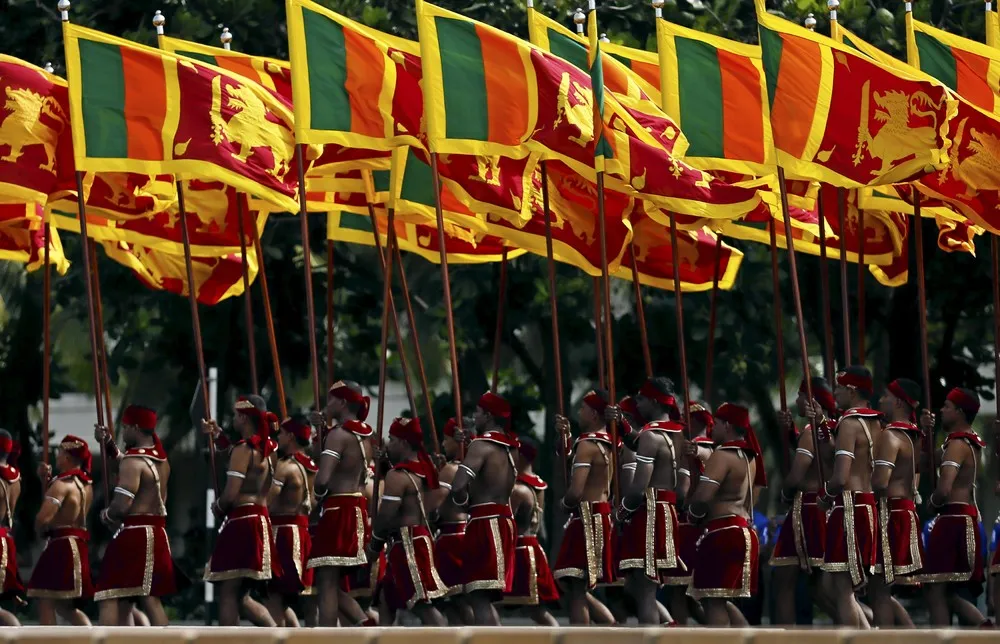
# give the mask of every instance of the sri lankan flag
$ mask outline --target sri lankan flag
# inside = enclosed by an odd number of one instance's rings
[[[291,66],[288,61],[252,55],[166,36],[159,36],[158,41],[161,49],[217,67],[252,80],[283,98],[291,105],[293,97],[292,92]]]
[[[977,107],[993,114],[1000,114],[1000,50],[969,39],[954,35],[912,18],[912,13],[906,13],[908,63],[937,79]]]
[[[657,19],[657,42],[664,110],[682,129],[690,144],[684,159],[696,167],[712,170],[723,170],[761,176],[774,172],[775,158],[766,83],[760,47],[740,43],[686,28]]]
[[[899,68],[883,66],[845,45],[767,13],[761,0],[756,0],[757,12],[773,134],[778,163],[792,176],[814,179],[845,188],[906,182],[947,166],[948,124],[957,109],[956,99],[942,86]]]
[[[0,100],[4,101],[0,113],[0,203],[45,204],[49,196],[56,192],[60,173],[73,175],[72,145],[70,132],[68,91],[66,81],[35,66],[15,58],[0,54]]]
[[[309,0],[287,0],[286,4],[290,57],[292,66],[296,138],[299,143],[336,144],[352,148],[388,150],[401,145],[421,145],[419,138],[422,110],[419,77],[399,72],[397,67],[408,65],[408,58],[420,57],[418,44],[377,31],[333,12]]]
[[[130,172],[149,175],[172,174],[179,177],[217,180],[288,210],[296,210],[297,175],[293,115],[284,102],[254,81],[220,68],[68,23],[64,25],[74,155],[77,170],[93,172]]]
[[[184,256],[155,250],[122,242],[105,241],[101,245],[109,258],[131,269],[136,278],[149,288],[187,297],[190,292]],[[197,300],[202,304],[213,305],[224,299],[242,294],[244,289],[243,280],[243,264],[241,255],[238,251],[233,254],[211,257],[192,257],[192,266]],[[251,281],[255,279],[258,268],[255,253],[247,252],[247,271]]]
[[[445,231],[445,249],[449,263],[467,264],[497,262],[501,260],[505,246],[501,239],[491,235],[476,232],[448,222]],[[433,263],[439,263],[441,255],[437,227],[424,223],[406,222],[394,218],[394,227],[400,250],[416,254]],[[349,212],[330,212],[327,219],[327,238],[334,241],[352,243],[374,247],[374,237],[370,216]],[[387,244],[388,218],[383,208],[379,208],[375,215],[383,248]],[[508,260],[527,252],[522,249],[508,248]]]
[[[0,203],[0,260],[11,261],[24,264],[27,271],[33,271],[44,267],[45,238],[44,225],[44,211],[40,205],[31,203]],[[50,226],[49,252],[49,262],[61,276],[66,273],[70,264],[63,252],[60,238],[57,230]]]

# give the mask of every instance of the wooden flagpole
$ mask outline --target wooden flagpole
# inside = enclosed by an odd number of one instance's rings
[[[334,316],[334,291],[333,287],[334,279],[334,241],[328,238],[327,243],[326,288],[326,344],[327,388],[333,387],[334,379],[334,363],[335,339]]]
[[[258,266],[258,280],[260,284],[265,316],[265,322],[274,373],[279,410],[283,419],[288,417],[288,413],[284,387],[283,374],[281,368],[274,323],[269,297],[269,290],[259,232],[255,223],[250,231]]]
[[[497,315],[494,339],[493,354],[491,388],[491,392],[496,393],[498,387],[500,363],[500,353],[504,324],[505,311],[507,303],[508,257],[508,252],[506,247],[504,247],[500,267],[498,300],[497,307]]]
[[[772,272],[773,307],[775,331],[775,343],[777,364],[779,401],[781,411],[787,411],[788,407],[787,403],[785,361],[783,330],[783,321],[779,275],[778,252],[776,237],[776,222],[772,220],[768,222],[770,251]],[[789,444],[787,432],[780,431],[782,447],[782,474],[786,474],[789,469]],[[794,244],[790,237],[786,237],[786,244],[790,250]],[[809,375],[807,370],[803,376],[808,379]]]
[[[320,390],[318,349],[316,336],[315,305],[312,287],[312,273],[309,226],[305,177],[305,157],[302,144],[296,144],[296,159],[298,168],[300,217],[301,236],[303,251],[303,273],[306,290],[307,318],[307,327],[310,351],[311,371],[315,407],[318,411],[322,405]]]
[[[834,383],[835,366],[831,316],[831,307],[829,281],[829,269],[828,265],[825,208],[823,198],[823,189],[821,185],[817,199],[817,207],[820,223],[819,237],[820,249],[820,272],[821,298],[824,346],[824,372],[828,383]]]
[[[631,239],[629,247],[629,252],[631,260],[631,270],[633,286],[635,295],[637,318],[638,323],[646,377],[648,378],[653,376],[652,362],[647,330],[641,286],[637,265],[637,261],[635,251],[634,239]]]
[[[859,207],[859,228],[858,232],[859,248],[859,256],[857,269],[857,299],[858,333],[857,358],[859,364],[864,365],[866,357],[866,344],[865,297],[865,278],[867,271],[867,267],[865,263],[866,227],[865,210]]]
[[[929,360],[925,271],[923,249],[923,229],[921,216],[921,195],[915,188],[911,191],[913,195],[914,217],[913,223],[914,229],[915,259],[917,274],[918,301],[921,360],[923,381],[924,405],[926,409],[932,409],[931,386]],[[933,433],[929,432],[924,438],[925,448],[927,452],[932,486],[937,486],[937,469],[935,463]]]
[[[840,255],[839,260],[841,283],[842,331],[844,348],[843,354],[844,358],[844,367],[851,365],[852,347],[850,333],[849,286],[847,268],[846,227],[845,220],[847,195],[845,188],[837,187],[837,200],[839,231]]]
[[[44,244],[43,295],[43,371],[42,394],[42,460],[45,465],[49,464],[50,416],[51,354],[51,264],[50,256],[51,232],[50,223],[46,220],[44,227]]]
[[[680,371],[684,401],[685,432],[689,440],[692,438],[690,385],[687,370],[687,363],[685,341],[683,307],[683,299],[680,275],[680,256],[677,229],[676,216],[670,213],[670,238],[673,267],[673,274],[676,320],[676,330]]]
[[[704,396],[706,403],[711,404],[713,388],[714,362],[714,352],[717,316],[717,306],[721,268],[722,248],[722,237],[717,232],[714,263],[713,284],[711,295],[706,357],[706,362]]]
[[[245,213],[243,201],[240,195],[237,195],[238,213],[242,268],[242,277],[244,288],[244,314],[247,338],[247,343],[251,373],[251,384],[253,393],[259,395],[260,391],[257,372],[256,353],[251,292],[250,288],[249,271],[247,260],[247,244],[245,232]],[[252,222],[251,226],[256,226],[256,222]]]

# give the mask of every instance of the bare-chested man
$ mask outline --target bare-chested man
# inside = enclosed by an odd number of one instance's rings
[[[241,438],[233,447],[230,453],[224,489],[212,508],[217,517],[224,520],[204,576],[205,580],[217,584],[219,621],[222,626],[238,626],[241,604],[246,605],[243,597],[249,594],[250,586],[257,582],[262,583],[281,573],[280,562],[271,557],[274,546],[266,503],[274,472],[273,444],[265,411],[246,398],[242,396],[233,407],[233,426]],[[274,622],[265,610],[253,620],[257,625],[274,626]],[[214,434],[220,431],[214,420],[202,422],[205,431]]]
[[[819,592],[818,571],[824,560],[826,536],[826,514],[819,506],[819,499],[823,485],[815,460],[816,450],[811,426],[817,422],[817,434],[820,444],[819,452],[825,475],[832,471],[835,450],[832,438],[836,423],[837,407],[833,392],[825,378],[816,376],[811,379],[811,389],[816,406],[808,406],[806,381],[801,382],[795,407],[800,417],[807,418],[811,408],[822,410],[819,420],[811,418],[803,431],[798,432],[790,412],[778,412],[781,428],[789,434],[789,443],[796,446],[789,473],[784,477],[781,498],[789,507],[769,562],[775,569],[772,578],[775,597],[775,616],[777,624],[792,625],[796,624],[796,592],[799,573],[809,575],[810,591],[822,604],[831,604]]]
[[[873,615],[873,625],[881,628],[896,626],[897,607],[890,588],[895,584],[914,583],[923,565],[923,551],[919,531],[920,521],[916,512],[917,472],[922,434],[918,426],[913,422],[921,393],[919,385],[912,380],[900,378],[890,382],[880,400],[880,410],[887,422],[875,441],[874,466],[872,477],[872,487],[877,499],[877,509],[879,513],[875,573],[870,579],[868,593]],[[900,603],[898,608],[906,626],[913,627],[912,620]]]
[[[705,531],[698,544],[689,594],[702,602],[708,624],[712,626],[747,626],[746,621],[735,607],[727,604],[729,599],[748,598],[758,592],[758,538],[752,526],[754,488],[767,486],[761,450],[749,420],[747,408],[726,402],[716,410],[713,437],[718,446],[710,457],[689,505],[689,517],[704,523]]]
[[[21,474],[17,465],[19,446],[6,430],[0,430],[0,499],[0,556],[5,565],[0,574],[0,600],[10,600],[23,601],[25,589],[19,574],[13,531],[14,515],[21,491]],[[0,609],[0,625],[17,627],[21,625],[14,614],[4,609]]]
[[[956,388],[950,391],[941,409],[942,427],[947,433],[936,489],[928,500],[929,508],[938,514],[928,541],[924,568],[920,578],[924,583],[931,623],[935,626],[949,626],[954,612],[964,626],[982,625],[986,620],[975,606],[955,591],[957,586],[964,586],[974,598],[982,593],[984,577],[982,538],[978,527],[979,513],[976,503],[975,490],[981,453],[985,443],[972,429],[971,424],[980,410],[979,396],[970,389]],[[924,409],[921,418],[922,429],[926,432],[933,432],[934,415]]]
[[[833,507],[827,519],[827,539],[822,568],[825,593],[836,606],[835,622],[843,626],[867,629],[868,623],[855,596],[855,591],[864,587],[875,566],[875,540],[877,512],[871,486],[871,475],[873,468],[874,435],[880,430],[878,411],[868,408],[868,400],[872,397],[873,383],[870,371],[862,366],[851,366],[837,374],[837,385],[834,393],[839,408],[844,409],[835,429],[835,449],[834,466],[823,492],[823,502]],[[821,413],[810,404],[810,415],[815,419]]]
[[[543,626],[559,626],[556,620],[547,607],[559,604],[559,595],[546,554],[539,541],[539,533],[544,528],[545,492],[548,488],[547,483],[533,472],[533,466],[538,450],[537,445],[532,439],[521,437],[517,461],[518,474],[511,498],[511,507],[518,530],[518,535],[515,554],[515,568],[513,586],[503,600],[506,606],[523,607],[534,622]]]
[[[38,468],[43,483],[47,488],[36,522],[36,533],[48,536],[45,548],[37,561],[28,585],[28,597],[38,599],[39,621],[42,625],[56,625],[56,613],[74,626],[90,626],[90,620],[73,602],[91,598],[93,594],[89,561],[89,532],[86,526],[86,518],[93,499],[90,450],[84,439],[68,434],[61,442],[56,458],[57,477],[49,481],[50,469],[45,463]]]
[[[368,506],[364,491],[368,476],[368,461],[372,452],[371,439],[375,431],[365,423],[370,405],[368,397],[363,395],[359,384],[351,381],[339,381],[329,388],[325,410],[311,419],[320,432],[322,445],[315,485],[316,495],[322,499],[321,515],[307,568],[315,569],[315,584],[319,599],[319,625],[329,627],[337,625],[341,602],[357,604],[354,599],[341,592],[341,578],[367,562],[365,552],[366,542],[371,533],[368,518]],[[360,606],[352,607],[349,614],[362,613]]]
[[[313,570],[306,567],[311,547],[311,540],[308,529],[308,517],[313,505],[313,482],[318,469],[312,458],[305,452],[311,441],[311,427],[303,417],[293,417],[281,423],[278,435],[278,460],[268,502],[276,549],[271,555],[281,563],[281,575],[273,577],[268,587],[267,608],[278,626],[298,626],[298,619],[289,605],[293,599],[313,586]]]
[[[715,445],[712,433],[714,417],[708,404],[694,402],[690,404],[691,432],[692,439],[686,444],[686,455],[680,461],[678,484],[678,494],[680,498],[691,499],[698,486],[708,460],[713,452]],[[689,576],[697,551],[697,543],[704,531],[703,524],[692,519],[686,509],[678,511],[678,527],[676,539],[680,558],[689,568]],[[706,621],[701,605],[685,594],[688,588],[675,585],[670,587],[674,622],[681,626],[687,625],[691,616],[701,625]]]
[[[639,624],[660,624],[660,618],[656,603],[656,590],[660,584],[684,589],[690,580],[689,567],[680,559],[677,540],[678,524],[676,505],[679,501],[677,492],[679,457],[685,455],[683,425],[678,422],[680,413],[668,379],[650,377],[635,396],[639,413],[650,421],[638,432],[633,432],[623,439],[635,449],[637,466],[629,486],[624,488],[618,519],[623,525],[619,546],[621,560],[620,571],[626,578],[626,589],[635,602]],[[681,593],[679,601],[671,601],[671,609],[677,604],[686,614],[686,600]]]
[[[444,437],[442,444],[446,461],[439,474],[439,488],[428,493],[428,507],[437,509],[434,513],[438,534],[435,546],[435,561],[439,575],[447,590],[443,607],[445,614],[452,625],[471,625],[474,621],[473,613],[464,596],[464,574],[462,566],[464,551],[464,542],[468,516],[467,508],[444,502],[450,492],[461,461],[462,446],[455,437],[458,422],[452,418],[447,421],[443,431]]]
[[[386,452],[393,466],[385,478],[385,489],[372,524],[372,537],[367,549],[368,560],[374,564],[384,544],[388,543],[386,580],[384,584],[385,601],[390,612],[387,623],[393,623],[396,611],[411,610],[425,626],[445,626],[447,622],[431,602],[445,595],[447,590],[437,572],[434,562],[434,545],[428,522],[424,500],[427,493],[439,487],[437,468],[426,453],[419,420],[414,418],[396,418],[391,424]]]
[[[100,426],[96,427],[96,438],[104,443],[109,456],[118,461],[118,475],[110,505],[101,514],[101,521],[116,533],[104,555],[94,599],[100,603],[100,621],[103,626],[129,625],[132,601],[139,601],[152,626],[165,626],[169,623],[160,598],[177,592],[168,537],[165,528],[167,488],[170,471],[167,455],[156,433],[157,415],[152,409],[134,405],[126,408],[122,417],[122,430],[126,451],[120,454],[109,430]]]
[[[502,599],[504,593],[509,592],[513,583],[515,542],[517,533],[509,503],[516,476],[514,455],[519,443],[511,428],[511,406],[502,396],[487,392],[481,396],[473,417],[477,435],[470,443],[465,459],[458,467],[449,501],[461,507],[468,506],[469,516],[464,543],[464,591],[473,610],[476,625],[499,625],[499,617],[492,603]],[[464,441],[464,432],[456,432],[456,437]]]
[[[569,486],[561,503],[571,514],[554,567],[554,576],[560,583],[572,624],[589,624],[588,593],[599,584],[609,584],[615,582],[614,557],[611,545],[612,525],[611,516],[612,510],[609,500],[612,471],[614,443],[605,428],[605,413],[609,403],[608,394],[602,390],[592,390],[584,396],[578,414],[581,432],[572,447],[573,463]],[[571,434],[568,418],[556,416],[556,427],[565,440]]]

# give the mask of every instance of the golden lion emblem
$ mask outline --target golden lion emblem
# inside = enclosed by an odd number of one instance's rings
[[[969,127],[969,137],[966,141],[965,134],[968,118],[959,123],[950,154],[950,163],[941,173],[941,180],[945,179],[949,171],[958,180],[964,183],[966,191],[963,198],[972,199],[978,192],[977,188],[994,184],[996,175],[1000,170],[1000,140],[994,135]],[[965,151],[969,153],[964,159],[960,159],[959,152],[962,148],[965,141]]]
[[[16,163],[23,154],[25,146],[43,145],[46,156],[46,163],[39,165],[39,169],[54,174],[55,153],[59,132],[41,119],[44,114],[65,124],[68,119],[62,108],[56,100],[50,96],[44,96],[25,88],[6,87],[6,101],[2,110],[9,112],[0,125],[0,140],[12,146],[10,152],[0,159],[7,162]]]
[[[881,160],[882,165],[876,174],[886,174],[899,160],[911,155],[915,148],[933,149],[937,147],[938,111],[942,109],[942,100],[934,102],[926,92],[916,92],[909,95],[901,91],[870,92],[870,81],[865,81],[862,90],[861,118],[859,124],[857,144],[853,160],[855,166],[860,165],[865,148],[872,158]],[[868,129],[870,101],[874,101],[876,107],[874,119],[884,125],[874,135]],[[933,126],[910,127],[910,116],[931,117]]]
[[[294,144],[292,132],[267,120],[269,112],[263,100],[250,88],[242,85],[222,87],[221,75],[212,79],[212,104],[210,116],[212,124],[212,141],[217,146],[226,141],[235,146],[239,146],[239,150],[231,153],[232,157],[246,164],[255,149],[266,148],[272,152],[273,166],[267,172],[282,182],[290,168],[291,154]],[[237,110],[227,122],[222,112],[224,93],[226,107]]]

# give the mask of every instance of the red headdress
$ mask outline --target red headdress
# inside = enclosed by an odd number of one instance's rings
[[[18,441],[14,440],[9,436],[2,436],[0,439],[0,454],[7,454],[7,465],[16,466],[19,458],[21,449]]]
[[[919,405],[918,400],[906,390],[916,386],[916,383],[907,384],[907,381],[901,381],[899,379],[891,381],[887,386],[887,389],[892,395],[901,400],[911,407],[911,412],[910,417],[912,421],[916,421],[916,415],[915,411]]]
[[[267,458],[274,449],[274,445],[270,438],[270,427],[267,418],[267,411],[259,410],[247,397],[240,397],[234,406],[237,412],[245,415],[254,420],[256,427],[255,435],[246,441],[252,448],[260,450],[264,458]]]
[[[143,432],[152,436],[154,443],[154,455],[158,458],[166,458],[166,454],[160,439],[155,431],[158,421],[156,412],[149,408],[136,405],[130,405],[124,411],[122,417],[122,424],[135,426]]]
[[[715,423],[715,419],[709,408],[705,405],[696,402],[690,404],[690,413],[693,418],[698,418],[706,425],[706,436],[711,439],[712,436],[712,429]]]
[[[833,394],[828,386],[823,386],[814,378],[811,383],[812,393],[813,397],[827,413],[832,416],[836,415],[837,409],[837,405]],[[799,393],[808,395],[807,383],[804,378],[799,387]]]
[[[680,412],[676,398],[672,395],[659,389],[651,378],[645,381],[638,391],[639,394],[656,402],[667,409],[669,417],[673,420],[680,420]]]
[[[89,474],[92,468],[92,456],[87,442],[83,439],[74,435],[68,435],[63,438],[60,444],[61,449],[81,462],[80,470],[89,478]]]
[[[275,436],[280,428],[280,420],[277,415],[269,411],[265,413],[265,417],[269,427],[270,435]]]
[[[509,431],[511,423],[511,414],[512,412],[510,404],[506,399],[492,392],[488,391],[481,396],[477,404],[481,408],[495,417],[504,419],[504,429]]]
[[[609,404],[607,398],[601,393],[595,390],[590,390],[583,398],[583,402],[597,412],[601,417],[603,419],[605,411]]]
[[[406,442],[417,451],[417,459],[395,465],[393,469],[402,469],[425,479],[429,488],[434,489],[439,488],[438,472],[426,451],[424,446],[422,430],[418,418],[396,417],[390,427],[389,434]]]
[[[749,412],[747,408],[731,403],[724,403],[716,410],[715,418],[740,428],[744,431],[744,439],[725,444],[722,447],[736,447],[751,453],[756,463],[756,470],[754,480],[754,486],[767,486],[767,479],[763,459],[763,453],[754,431],[750,423]]]
[[[281,423],[281,429],[294,435],[299,442],[309,442],[312,435],[312,429],[310,425],[294,418],[289,418]]]
[[[973,416],[978,413],[980,406],[980,402],[977,396],[971,396],[960,388],[954,388],[947,394],[946,399],[950,401],[965,412],[967,416]]]
[[[866,396],[871,396],[873,389],[873,380],[871,375],[867,368],[858,366],[851,366],[845,370],[837,373],[836,378],[837,384],[843,386],[856,389]]]
[[[353,389],[343,381],[339,381],[331,386],[327,394],[336,397],[351,403],[358,404],[361,406],[357,414],[358,420],[365,421],[369,413],[370,405],[370,398]]]
[[[453,417],[448,419],[444,427],[443,432],[446,437],[454,438],[456,429],[458,429],[458,424],[456,418]],[[468,445],[471,440],[471,435],[469,432],[465,432],[464,442]]]

